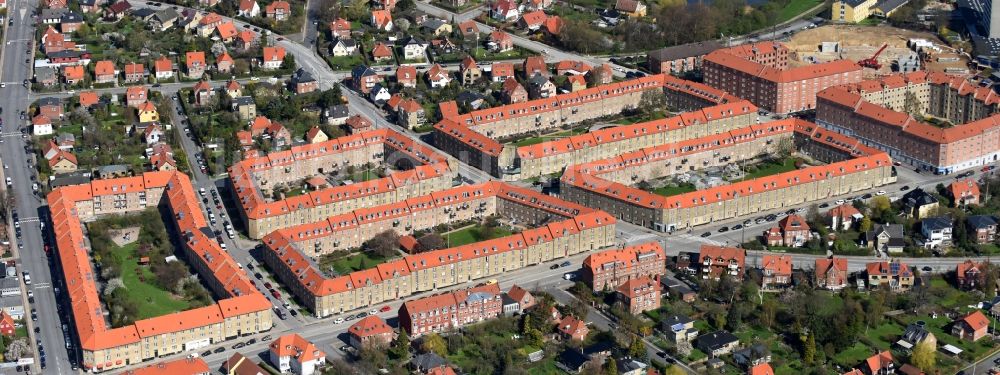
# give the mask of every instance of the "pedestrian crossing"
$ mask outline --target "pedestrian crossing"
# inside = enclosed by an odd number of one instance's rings
[[[27,223],[38,222],[40,221],[39,217],[30,217],[26,218],[21,218],[17,221],[20,223]]]

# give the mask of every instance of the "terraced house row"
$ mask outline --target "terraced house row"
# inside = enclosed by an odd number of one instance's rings
[[[603,248],[614,244],[616,220],[607,213],[536,192],[498,182],[461,186],[387,205],[378,206],[312,223],[279,230],[265,236],[263,259],[288,289],[319,318],[406,297],[415,293],[429,291],[507,272],[554,259]],[[530,229],[508,236],[461,246],[410,255],[380,264],[373,268],[335,277],[327,277],[318,268],[313,258],[318,254],[359,245],[383,230],[391,228],[403,235],[445,223],[484,217],[497,214]]]
[[[656,95],[666,94],[669,102],[688,108],[700,108],[670,118],[597,130],[578,135],[527,146],[504,145],[489,135],[483,134],[462,123],[461,117],[447,118],[435,125],[434,139],[436,147],[470,164],[504,180],[517,180],[549,174],[562,172],[566,165],[584,163],[670,142],[715,134],[746,126],[755,122],[758,108],[751,103],[703,85],[658,75],[644,78],[657,78],[656,82],[662,90],[657,90]],[[600,107],[603,103],[588,103],[588,106]]]
[[[756,125],[722,134],[654,147],[599,161],[569,167],[562,177],[565,199],[604,210],[621,220],[661,231],[669,231],[827,198],[894,182],[896,178],[889,157],[884,153],[867,154],[870,149],[857,149],[846,137],[830,132],[825,136],[813,137],[816,126],[800,119],[787,119]],[[672,196],[662,196],[629,186],[639,181],[712,166],[718,166],[770,154],[787,144],[804,144],[810,141],[838,151],[818,154],[822,159],[846,153],[854,157],[826,165],[809,167],[793,171]]]
[[[192,350],[244,335],[270,330],[272,326],[270,304],[227,252],[223,251],[212,235],[198,206],[198,199],[187,176],[178,172],[147,172],[140,176],[93,181],[89,184],[60,187],[48,194],[59,262],[72,308],[72,319],[82,352],[82,366],[89,371],[100,372],[122,367],[163,356]],[[131,325],[112,328],[105,318],[97,285],[97,275],[91,263],[83,222],[91,221],[105,215],[137,212],[164,204],[175,220],[173,224],[180,236],[186,258],[219,300],[217,304],[138,321]]]
[[[321,220],[327,217],[365,207],[371,207],[400,201],[450,187],[455,176],[447,156],[415,142],[404,135],[388,129],[380,129],[316,143],[296,146],[286,151],[273,152],[265,156],[244,159],[229,168],[230,182],[238,200],[243,218],[247,224],[249,238],[259,239],[271,231]],[[393,170],[387,177],[323,188],[300,195],[279,200],[269,200],[266,193],[279,186],[300,183],[307,179],[319,177],[326,185],[326,175],[346,174],[348,167],[360,168],[367,164],[375,166],[385,165]]]
[[[921,72],[898,74],[859,83],[828,88],[817,95],[817,123],[889,153],[894,160],[937,173],[949,173],[997,161],[1000,156],[1000,116],[997,112],[1000,96],[990,89],[968,82],[964,77],[945,74]],[[909,113],[914,111],[946,120],[955,126],[940,126],[916,119]]]

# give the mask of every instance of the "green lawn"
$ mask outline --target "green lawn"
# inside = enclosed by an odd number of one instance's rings
[[[138,266],[138,258],[134,255],[139,243],[134,242],[123,247],[115,249],[115,255],[121,262],[121,276],[130,300],[136,303],[138,310],[138,316],[134,317],[136,321],[186,310],[191,306],[188,302],[175,296],[171,293],[162,289],[153,283],[156,278],[148,266]]]
[[[584,134],[588,132],[588,128],[576,128],[568,130],[561,131],[540,136],[521,139],[513,143],[517,147],[527,146],[560,139],[576,135]]]
[[[359,171],[351,175],[351,180],[355,182],[362,182],[382,178],[379,174],[369,169],[367,170]]]
[[[284,193],[285,199],[291,198],[297,196],[302,195],[306,193],[306,189],[302,188],[293,188]]]
[[[879,349],[884,350],[889,349],[893,343],[897,341],[904,331],[904,328],[893,322],[888,321],[879,326],[869,330],[867,336]]]
[[[353,55],[345,56],[331,56],[327,58],[329,64],[333,69],[338,70],[346,70],[351,68],[355,66],[364,64],[364,57],[358,53]]]
[[[801,14],[813,7],[822,3],[822,0],[792,0],[788,5],[781,9],[778,22],[783,22]]]
[[[872,349],[863,343],[858,342],[853,346],[838,353],[833,358],[834,362],[845,368],[851,368],[859,364],[859,363],[873,354]]]
[[[795,162],[799,159],[792,157],[788,157],[781,161],[770,160],[756,165],[756,171],[746,173],[746,175],[741,179],[734,182],[742,181],[769,176],[790,171],[795,170]]]
[[[643,114],[622,118],[617,120],[613,122],[620,125],[629,125],[637,123],[647,122],[661,119],[666,118],[666,113],[661,111],[657,111],[647,115]]]
[[[387,259],[368,252],[360,252],[349,256],[337,258],[324,257],[320,259],[319,265],[322,270],[326,270],[332,267],[338,274],[343,275],[356,271],[373,268],[379,264],[384,263]]]
[[[492,235],[486,237],[482,232],[482,227],[477,225],[462,229],[449,233],[446,237],[449,247],[454,247],[496,238],[507,236],[512,234],[511,230],[501,227],[495,228]]]
[[[659,188],[652,190],[653,193],[658,195],[665,196],[671,196],[691,192],[695,191],[696,187],[690,183],[682,183],[672,187],[668,186]]]

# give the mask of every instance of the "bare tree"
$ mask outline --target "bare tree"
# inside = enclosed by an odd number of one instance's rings
[[[365,243],[365,249],[383,257],[390,257],[396,255],[399,244],[399,235],[393,230],[388,230],[380,233]]]

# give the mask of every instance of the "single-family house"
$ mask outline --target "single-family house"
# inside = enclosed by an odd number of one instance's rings
[[[846,204],[839,205],[829,210],[826,215],[829,221],[829,228],[835,230],[849,230],[855,223],[859,223],[864,216],[859,210],[852,205],[844,203]]]
[[[762,256],[760,268],[762,289],[770,289],[784,287],[791,285],[792,277],[792,258],[787,255],[773,255],[770,254]]]
[[[460,79],[464,85],[469,85],[479,80],[482,76],[482,71],[474,59],[470,56],[466,56],[460,64],[459,71]]]
[[[734,335],[726,331],[717,331],[711,333],[705,334],[695,339],[694,343],[694,347],[709,355],[709,357],[714,358],[731,353],[739,344],[739,339]]]
[[[528,94],[524,87],[513,77],[508,77],[502,86],[502,95],[505,103],[510,104],[528,101]]]
[[[647,8],[645,4],[638,0],[616,0],[615,10],[616,10],[626,15],[630,18],[638,18],[645,17],[647,12]]]
[[[338,18],[335,20],[330,22],[329,26],[332,38],[338,39],[343,38],[347,39],[351,38],[351,23],[343,18]]]
[[[876,224],[872,230],[865,233],[865,242],[868,248],[872,248],[881,253],[889,253],[894,254],[903,252],[905,245],[905,241],[903,232],[903,228],[901,224]]]
[[[947,217],[932,217],[923,219],[920,224],[921,228],[921,233],[924,237],[923,247],[927,249],[939,249],[945,247],[950,246],[952,240],[953,222],[951,218]]]
[[[403,52],[405,60],[424,60],[426,56],[425,57],[425,52],[428,44],[422,40],[416,37],[411,36],[403,46]]]
[[[447,86],[451,81],[450,72],[445,69],[438,64],[434,64],[427,70],[426,74],[426,78],[431,88],[439,88]]]
[[[371,22],[372,26],[379,30],[387,32],[393,30],[393,23],[391,15],[388,10],[371,10]]]
[[[204,51],[190,51],[185,54],[186,58],[185,61],[187,72],[187,76],[190,78],[198,79],[202,77],[207,67],[205,55]]]
[[[583,341],[589,333],[589,329],[584,322],[571,315],[567,315],[560,320],[557,326],[557,330],[563,338],[573,340]]]
[[[159,59],[155,60],[154,65],[155,73],[155,77],[158,81],[172,79],[174,75],[173,65],[172,61],[165,56],[161,56]]]
[[[280,69],[287,53],[284,48],[279,46],[275,46],[273,47],[264,47],[263,49],[261,66],[263,69],[272,70]]]
[[[402,65],[397,68],[395,76],[398,84],[403,87],[416,87],[417,83],[417,72],[415,67],[407,65]]]
[[[847,287],[849,283],[849,274],[848,270],[847,259],[834,257],[832,258],[820,258],[815,260],[814,273],[816,287],[836,291]]]
[[[915,277],[909,265],[899,260],[886,261],[872,262],[866,264],[866,271],[868,278],[868,288],[876,288],[880,286],[885,285],[892,290],[909,290],[914,284]]]
[[[548,98],[557,94],[557,88],[553,82],[552,82],[546,77],[540,74],[538,74],[528,79],[528,89],[529,97],[532,99]]]
[[[516,20],[520,14],[519,11],[517,2],[513,0],[495,0],[490,6],[489,12],[491,17],[499,21],[504,22]]]
[[[973,179],[964,179],[953,182],[949,185],[948,192],[950,193],[954,206],[957,207],[968,205],[978,205],[980,202],[980,190],[978,185]]]
[[[331,44],[330,51],[330,55],[338,57],[349,56],[355,54],[357,51],[357,46],[356,42],[352,39],[346,38],[341,37]]]
[[[116,81],[117,72],[114,63],[109,60],[102,60],[95,63],[94,72],[95,77],[94,82],[98,84],[103,84],[112,83]]]
[[[996,238],[997,224],[997,217],[986,215],[971,215],[966,218],[966,221],[968,237],[976,244],[985,244],[993,242]]]
[[[266,17],[273,20],[278,21],[282,21],[286,20],[291,17],[291,6],[289,2],[282,0],[277,0],[267,5],[265,9]]]
[[[979,310],[975,310],[954,322],[952,326],[952,334],[962,340],[975,341],[987,336],[990,320]]]
[[[388,61],[392,59],[393,55],[391,48],[384,43],[379,42],[375,44],[372,50],[372,55],[373,59],[376,63]]]
[[[259,16],[260,12],[260,6],[256,0],[240,0],[237,15],[242,17],[251,18]]]
[[[124,68],[124,79],[125,83],[137,83],[142,82],[146,75],[145,67],[143,64],[135,63],[127,63]]]
[[[512,63],[508,62],[494,62],[490,67],[490,77],[493,82],[505,82],[509,78],[514,78],[515,76],[514,67]]]

